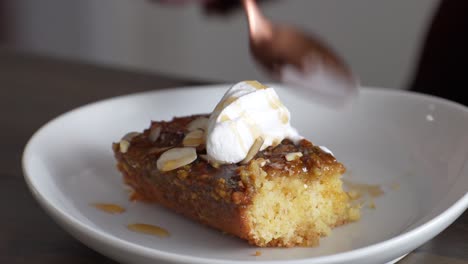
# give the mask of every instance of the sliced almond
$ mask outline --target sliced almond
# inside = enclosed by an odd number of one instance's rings
[[[198,129],[188,133],[183,140],[183,145],[187,147],[196,147],[200,145],[205,143],[205,135],[203,130]]]
[[[254,142],[248,152],[246,156],[240,163],[242,164],[246,164],[252,160],[258,152],[263,144],[264,143],[264,139],[262,137],[258,137]]]
[[[142,133],[136,132],[130,132],[128,133],[122,137],[122,140],[130,141],[135,137],[141,134]]]
[[[255,80],[246,80],[248,81],[244,81],[248,84],[254,87],[255,89],[259,90],[268,88],[269,87]]]
[[[285,159],[288,161],[292,161],[297,159],[303,156],[302,152],[292,152],[294,153],[289,153],[285,155]]]
[[[130,146],[130,142],[128,140],[122,139],[119,144],[120,152],[122,153],[126,153],[128,150]]]
[[[148,139],[152,142],[153,142],[157,141],[161,134],[162,128],[159,126],[155,127],[152,127],[149,134]]]
[[[194,131],[198,129],[205,131],[207,130],[208,124],[209,119],[205,117],[201,117],[197,118],[188,124],[187,129],[190,131]]]
[[[149,154],[158,154],[168,150],[172,148],[173,147],[154,147],[150,149],[146,152]]]
[[[130,143],[133,138],[141,134],[142,133],[136,132],[130,132],[125,135],[124,135],[119,143],[120,152],[122,153],[126,153],[128,150],[131,144],[132,143]]]
[[[170,171],[186,165],[191,163],[196,160],[197,156],[195,148],[191,147],[187,147],[183,148],[173,148],[165,152],[161,155],[157,161],[157,168],[161,171]]]

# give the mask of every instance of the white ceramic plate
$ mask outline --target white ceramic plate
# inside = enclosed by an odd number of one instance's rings
[[[345,177],[353,181],[380,185],[386,190],[385,194],[375,200],[376,209],[364,208],[361,221],[335,229],[329,237],[323,238],[319,248],[257,249],[238,239],[227,236],[188,220],[156,205],[129,202],[120,175],[115,168],[111,144],[129,131],[140,131],[147,127],[151,120],[169,119],[175,116],[209,112],[229,86],[204,86],[144,93],[126,96],[95,103],[76,109],[53,120],[39,130],[28,143],[23,156],[23,166],[26,180],[34,196],[52,217],[79,240],[105,255],[125,263],[283,263],[383,263],[391,261],[409,252],[435,236],[455,220],[468,207],[468,109],[446,100],[406,92],[364,88],[358,99],[343,112],[318,106],[281,88],[276,89],[292,114],[292,122],[302,134],[315,143],[329,147],[338,159],[348,167]],[[125,225],[135,222],[151,223],[168,229],[172,235],[168,238],[160,238],[128,231]],[[89,203],[104,202],[119,204],[127,208],[127,212],[119,215],[110,215],[97,210]],[[262,256],[251,256],[257,250],[261,250]]]

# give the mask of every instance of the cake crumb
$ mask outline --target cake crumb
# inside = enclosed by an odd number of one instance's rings
[[[376,206],[374,201],[370,201],[368,205],[369,208],[372,209],[376,209]]]
[[[343,179],[343,185],[347,187],[348,189],[356,191],[362,194],[362,195],[366,194],[366,195],[374,198],[382,196],[385,193],[380,185],[375,185],[359,183],[354,182]]]
[[[359,200],[357,199],[361,198],[362,194],[356,190],[351,190],[348,192],[348,196],[349,196],[351,200]]]
[[[358,221],[360,218],[360,212],[358,208],[350,208],[349,211],[349,220],[352,221]]]
[[[261,256],[262,254],[262,252],[261,251],[257,251],[252,255],[255,256]]]

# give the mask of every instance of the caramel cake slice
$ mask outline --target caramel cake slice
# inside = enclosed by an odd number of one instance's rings
[[[210,159],[207,155],[205,140],[209,115],[195,115],[186,117],[179,117],[169,121],[152,122],[150,127],[141,133],[130,133],[119,142],[113,144],[117,167],[122,172],[125,183],[133,189],[132,199],[160,204],[184,216],[219,230],[247,240],[250,244],[262,247],[318,246],[320,237],[329,235],[332,228],[359,219],[359,208],[352,206],[349,196],[343,191],[341,177],[346,168],[336,160],[334,156],[304,138],[296,142],[287,139],[261,150],[261,138],[253,143],[243,161],[231,164],[221,164]]]

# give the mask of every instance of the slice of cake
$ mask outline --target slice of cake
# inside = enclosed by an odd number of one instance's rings
[[[141,133],[130,133],[119,142],[112,145],[118,163],[117,167],[123,173],[125,183],[135,190],[131,198],[157,203],[194,220],[244,239],[257,246],[268,247],[317,246],[320,237],[328,235],[332,228],[359,219],[359,209],[351,206],[348,195],[343,191],[341,177],[345,170],[344,166],[336,160],[333,155],[305,139],[285,137],[281,139],[277,132],[262,132],[262,125],[254,129],[248,129],[253,135],[253,142],[247,147],[238,145],[250,140],[242,134],[241,125],[234,129],[238,141],[229,135],[225,135],[225,140],[236,145],[237,150],[226,150],[227,154],[219,150],[207,150],[210,134],[220,122],[239,121],[234,112],[224,112],[219,108],[214,122],[214,114],[174,118],[171,122],[152,122],[151,126]],[[243,159],[236,162],[225,162],[223,158],[230,159]],[[255,125],[255,117],[249,117],[249,124]],[[237,155],[242,149],[246,149],[242,155]],[[226,127],[235,127],[231,122]],[[283,130],[292,135],[288,128]],[[221,117],[224,113],[231,116]],[[225,148],[231,147],[225,144]]]

